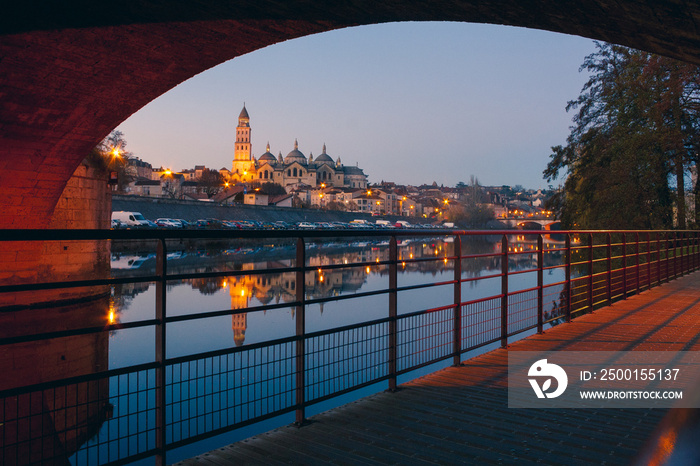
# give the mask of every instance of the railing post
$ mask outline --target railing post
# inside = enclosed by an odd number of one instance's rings
[[[297,239],[296,250],[296,266],[297,270],[295,275],[296,297],[298,304],[296,310],[296,367],[296,401],[295,424],[299,426],[303,425],[305,421],[305,338],[305,273],[306,269],[305,246],[305,240],[301,237]]]
[[[685,232],[681,232],[681,243],[680,241],[681,247],[681,276],[687,273],[687,261],[686,256],[687,258],[686,250],[687,252],[686,241],[686,234]]]
[[[538,233],[537,250],[537,283],[538,295],[537,318],[537,333],[543,333],[544,312],[543,299],[543,286],[544,282],[543,278],[544,258],[544,248],[543,235]]]
[[[455,260],[454,261],[454,309],[453,313],[454,317],[453,328],[453,364],[456,366],[461,364],[461,319],[461,283],[462,270],[461,265],[462,260],[461,235],[456,235],[453,242]]]
[[[636,274],[636,294],[640,294],[641,290],[640,285],[640,261],[639,242],[640,240],[639,236],[639,232],[635,232],[635,240]]]
[[[398,257],[396,236],[390,237],[389,252],[389,258],[390,262],[389,269],[389,362],[389,391],[397,391],[397,379],[396,375],[397,369],[397,263]]]
[[[593,312],[594,302],[593,292],[594,284],[593,261],[593,256],[594,252],[593,245],[593,233],[588,233],[589,241],[588,267],[589,282],[588,291],[588,299],[590,312]]]
[[[673,250],[673,279],[676,279],[678,276],[678,234],[677,232],[673,232],[673,238],[672,242]]]
[[[502,247],[501,266],[502,281],[501,294],[501,347],[507,347],[508,311],[508,272],[509,268],[508,261],[508,240],[506,235],[503,235],[501,246]]]
[[[669,257],[671,254],[671,245],[673,244],[671,240],[671,235],[667,233],[666,236],[666,282],[671,281],[671,272],[676,273],[676,255],[674,251],[673,258],[673,263],[671,263],[671,258]]]
[[[627,299],[627,250],[626,233],[622,233],[622,266],[623,274],[622,287],[623,299]]]
[[[566,294],[566,305],[565,310],[566,322],[569,323],[571,322],[571,310],[572,296],[571,273],[571,264],[572,260],[571,247],[571,236],[567,233],[566,237],[565,246],[565,258],[566,264],[565,268]]]
[[[607,282],[606,286],[607,290],[607,304],[609,307],[612,303],[612,251],[611,234],[607,232]]]
[[[647,231],[646,235],[647,237],[647,248],[646,259],[647,267],[648,285],[647,290],[652,288],[651,265],[652,261],[651,248],[651,234]]]
[[[699,232],[695,231],[692,233],[693,239],[693,272],[697,270],[698,268],[698,233]]]
[[[662,281],[661,276],[661,234],[662,233],[658,232],[656,237],[657,241],[657,285],[661,285]]]
[[[167,313],[166,308],[167,286],[167,250],[164,238],[160,238],[157,245],[156,260],[156,274],[158,278],[156,285],[156,302],[155,317],[157,322],[155,332],[155,360],[158,365],[156,369],[156,450],[156,466],[166,466],[166,371],[165,366],[166,356],[166,319]]]

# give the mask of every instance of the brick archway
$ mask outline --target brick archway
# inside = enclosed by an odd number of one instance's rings
[[[129,8],[115,1],[88,2],[68,0],[43,9],[22,5],[13,7],[0,20],[0,187],[0,228],[41,228],[49,225],[52,212],[67,180],[90,149],[114,127],[152,100],[191,77],[211,67],[264,46],[305,35],[356,25],[409,20],[458,21],[513,25],[579,35],[619,43],[700,63],[700,37],[694,21],[700,17],[700,5],[662,1],[623,0],[612,3],[600,0],[522,2],[515,0],[500,2],[457,0],[378,2],[371,0],[351,0],[342,5],[326,6],[304,0],[241,2],[172,0],[161,2],[143,1]]]

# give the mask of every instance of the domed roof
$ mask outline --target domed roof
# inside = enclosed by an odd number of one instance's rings
[[[270,152],[270,146],[268,142],[266,149],[266,152],[257,159],[261,162],[273,162],[273,163],[277,161],[276,157]]]
[[[307,160],[303,153],[298,150],[298,143],[296,139],[295,141],[294,149],[285,157],[284,162],[286,164],[290,164],[296,162],[303,164],[307,164]]]
[[[332,159],[326,152],[326,146],[324,143],[322,153],[315,159],[315,163],[318,164],[326,162],[331,164],[334,163]]]

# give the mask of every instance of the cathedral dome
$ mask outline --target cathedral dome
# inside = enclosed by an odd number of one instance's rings
[[[266,152],[257,159],[261,162],[267,162],[274,163],[278,160],[277,159],[270,151],[270,146],[268,142],[266,149]]]
[[[298,143],[296,139],[295,141],[294,149],[285,157],[284,162],[286,164],[290,164],[296,162],[303,164],[307,164],[307,160],[303,153],[298,150]]]
[[[326,146],[324,143],[322,153],[315,160],[315,164],[328,163],[333,164],[334,162],[332,158],[326,153]]]

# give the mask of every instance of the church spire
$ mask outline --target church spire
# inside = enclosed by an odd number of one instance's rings
[[[324,141],[322,152],[324,154],[326,154],[326,145]]]

